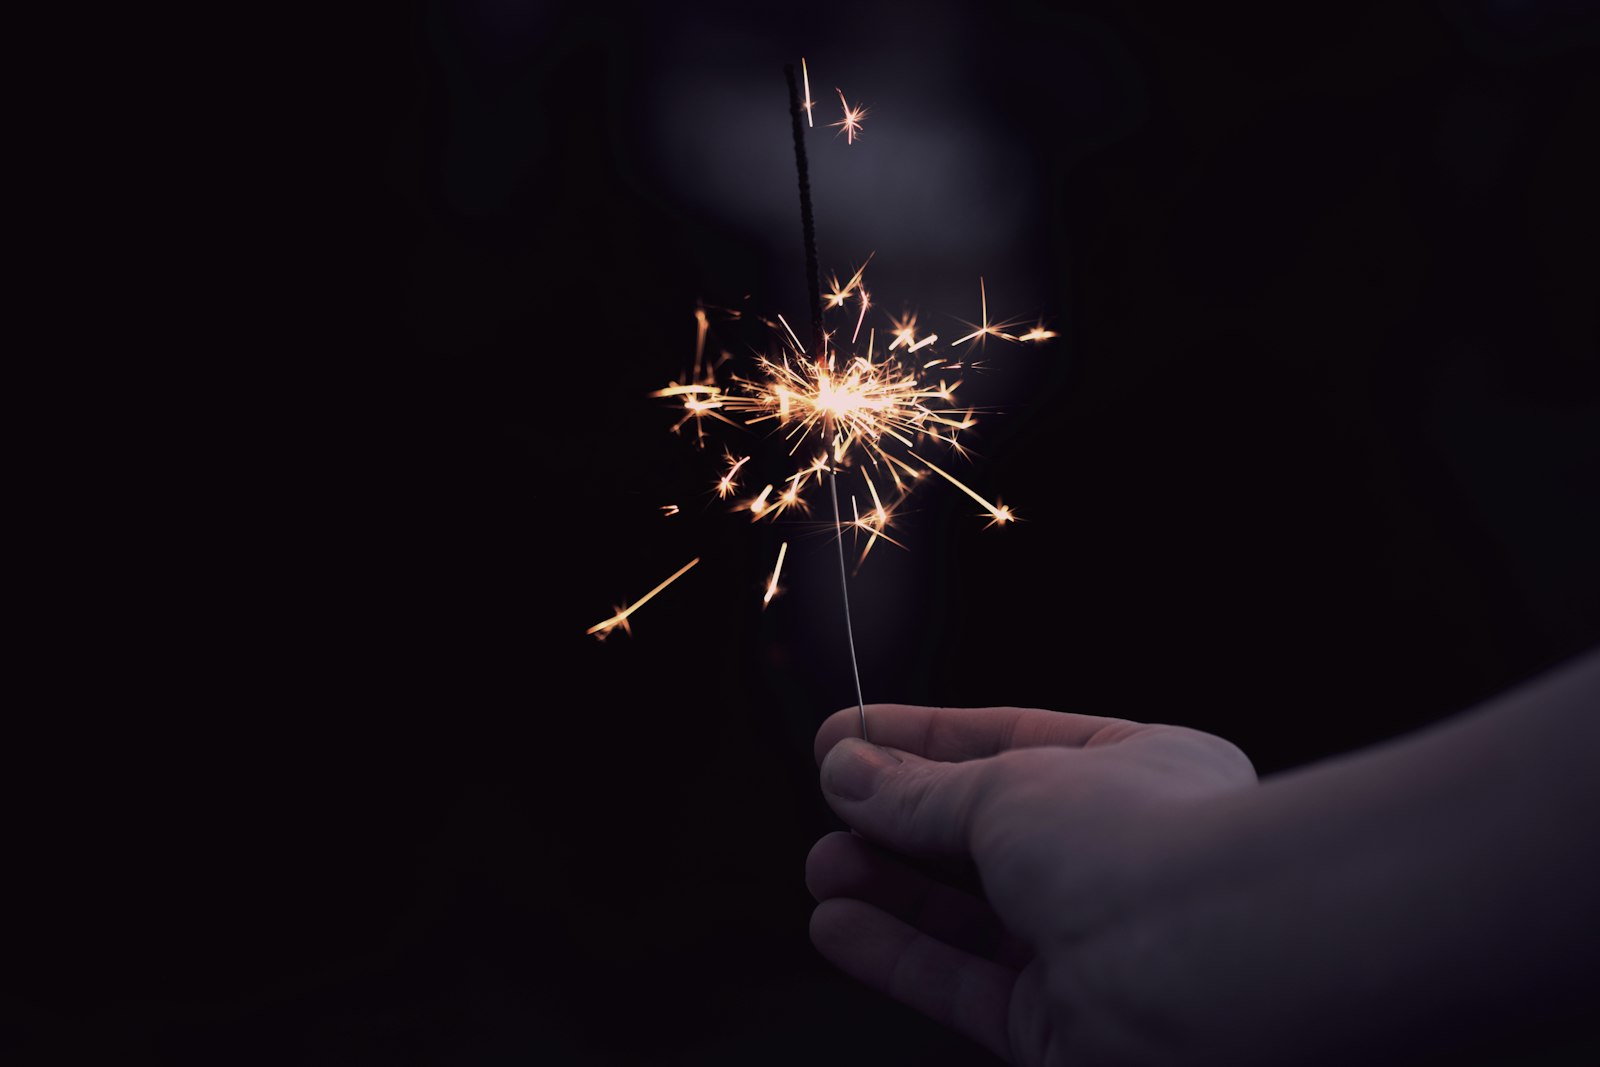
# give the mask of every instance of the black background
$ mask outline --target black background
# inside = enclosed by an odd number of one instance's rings
[[[1044,347],[998,347],[962,390],[987,408],[964,477],[1026,521],[990,530],[962,495],[931,485],[850,586],[866,700],[1039,706],[1186,724],[1229,736],[1269,774],[1442,719],[1600,641],[1595,170],[1596,25],[1580,4],[1504,3],[1278,5],[1269,13],[1133,3],[858,6],[752,13],[746,5],[556,7],[486,2],[400,6],[359,27],[294,24],[238,109],[216,102],[177,141],[201,158],[217,124],[246,135],[229,167],[168,182],[176,230],[205,248],[180,299],[148,276],[149,345],[181,320],[203,351],[193,367],[147,357],[103,406],[59,434],[58,526],[32,570],[51,591],[20,649],[42,682],[13,727],[8,879],[19,892],[6,968],[5,1019],[23,1051],[310,1063],[979,1063],[981,1053],[836,975],[809,947],[803,857],[835,822],[817,792],[810,739],[829,712],[854,703],[828,516],[756,526],[707,497],[717,457],[668,432],[673,412],[647,394],[687,368],[698,301],[806,319],[783,65],[806,56],[825,119],[834,84],[871,108],[861,142],[810,133],[823,270],[847,271],[870,254],[875,299],[913,306],[945,336],[973,317],[981,274],[997,314],[1044,320],[1061,335]],[[702,563],[604,643],[583,632],[693,557]],[[760,597],[779,540],[790,541],[784,595],[763,611]]]

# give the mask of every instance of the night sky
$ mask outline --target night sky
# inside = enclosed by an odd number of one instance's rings
[[[548,5],[479,1],[398,5],[350,34],[307,20],[248,111],[224,115],[262,145],[172,226],[224,236],[186,315],[204,340],[203,373],[139,379],[116,415],[73,440],[67,535],[40,564],[54,593],[23,647],[48,680],[12,728],[8,935],[0,1015],[18,1051],[240,1063],[981,1064],[985,1054],[836,974],[809,946],[803,864],[811,842],[839,825],[818,792],[810,740],[824,717],[855,700],[827,497],[808,516],[757,525],[708,493],[731,430],[700,450],[653,391],[688,369],[700,304],[806,322],[804,262],[783,65],[807,58],[820,120],[808,137],[823,274],[867,268],[880,331],[904,308],[948,339],[977,317],[980,275],[993,313],[1057,330],[1047,345],[992,345],[960,395],[984,409],[959,476],[1024,520],[999,530],[950,485],[927,484],[849,585],[866,701],[1033,706],[1182,724],[1227,736],[1267,775],[1429,725],[1600,642],[1600,322],[1597,20],[1586,5],[1547,1],[1274,5],[1268,13],[1131,2],[874,5]],[[583,632],[693,558],[700,564],[603,643]],[[870,108],[861,140],[836,137],[837,86]],[[784,594],[763,610],[760,595],[785,540]],[[717,324],[736,354],[749,324]]]

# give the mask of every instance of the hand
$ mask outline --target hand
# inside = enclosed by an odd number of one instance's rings
[[[1187,812],[1207,798],[1253,786],[1257,778],[1247,758],[1230,742],[1192,729],[1032,709],[949,709],[877,704],[866,709],[872,745],[860,740],[857,708],[840,711],[823,724],[815,743],[828,804],[856,831],[831,833],[813,847],[806,864],[807,885],[818,901],[809,929],[816,948],[845,973],[971,1038],[1004,1059],[1026,1064],[1140,1059],[1152,1021],[1149,991],[1163,982],[1147,969],[1160,954],[1142,921],[1160,884],[1149,872],[1188,829]],[[975,892],[954,885],[962,868],[976,871]]]

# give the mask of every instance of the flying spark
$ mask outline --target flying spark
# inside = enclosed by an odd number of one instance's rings
[[[981,322],[974,331],[953,342],[951,348],[976,339],[981,343],[983,339],[992,336],[1015,342],[1021,339],[1003,332],[1015,324],[1007,323],[991,323],[988,318],[985,282],[980,276],[981,312]]]
[[[804,98],[801,105],[805,110],[809,127],[814,127],[812,116],[814,102],[811,98],[809,86],[809,78],[805,60],[802,56],[802,74],[804,81]]]
[[[638,608],[652,599],[698,563],[700,558],[696,557],[631,605],[616,609],[617,613],[610,618],[589,628],[585,633],[596,635],[602,639],[608,635],[611,630],[619,626],[631,635],[631,629],[627,621],[629,616]]]
[[[763,598],[763,605],[769,604],[778,591],[778,583],[787,548],[786,540],[780,546],[778,557],[765,594]]]
[[[859,568],[879,541],[906,548],[892,533],[908,498],[931,472],[979,504],[993,527],[1018,521],[1010,507],[988,499],[950,471],[945,456],[971,458],[962,436],[979,424],[974,408],[957,405],[958,372],[977,365],[946,353],[972,341],[1041,342],[1057,336],[1042,323],[1015,335],[1016,323],[990,321],[985,280],[980,276],[980,323],[941,351],[937,332],[920,333],[915,311],[889,317],[887,351],[878,350],[872,298],[863,280],[871,255],[842,283],[832,274],[825,292],[819,287],[800,115],[814,127],[808,68],[802,58],[803,99],[791,68],[787,69],[811,290],[811,352],[785,317],[752,319],[768,328],[742,365],[724,348],[716,361],[706,355],[713,328],[706,307],[696,308],[694,356],[685,377],[649,394],[678,407],[673,433],[692,425],[696,445],[704,449],[708,430],[720,426],[760,438],[768,447],[723,452],[723,467],[709,492],[731,510],[748,512],[751,522],[774,522],[787,512],[809,513],[808,495],[827,483],[843,580],[845,529],[864,544],[855,564]],[[603,638],[617,628],[630,633],[628,617],[699,563],[698,556],[639,599],[585,632]],[[844,116],[835,126],[851,145],[860,134],[867,107],[852,107],[837,89]],[[761,602],[768,605],[777,595],[789,542],[783,540]],[[841,480],[850,478],[858,487],[848,495],[853,519],[847,526],[840,517]],[[825,316],[840,310],[854,319],[847,346],[842,323],[830,330]],[[865,737],[866,725],[852,636],[851,658]],[[676,504],[660,506],[664,515],[680,514]],[[744,319],[740,312],[727,311],[727,320]],[[844,624],[849,638],[848,589]]]
[[[867,115],[867,107],[851,108],[841,90],[836,89],[840,98],[843,114],[842,120],[831,125],[839,128],[847,137],[847,143],[852,144],[861,131],[862,122]]]

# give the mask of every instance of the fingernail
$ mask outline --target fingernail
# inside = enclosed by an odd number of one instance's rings
[[[885,749],[856,738],[848,738],[838,743],[825,759],[823,766],[823,785],[827,791],[844,799],[858,801],[867,799],[876,793],[888,772],[903,761]]]

